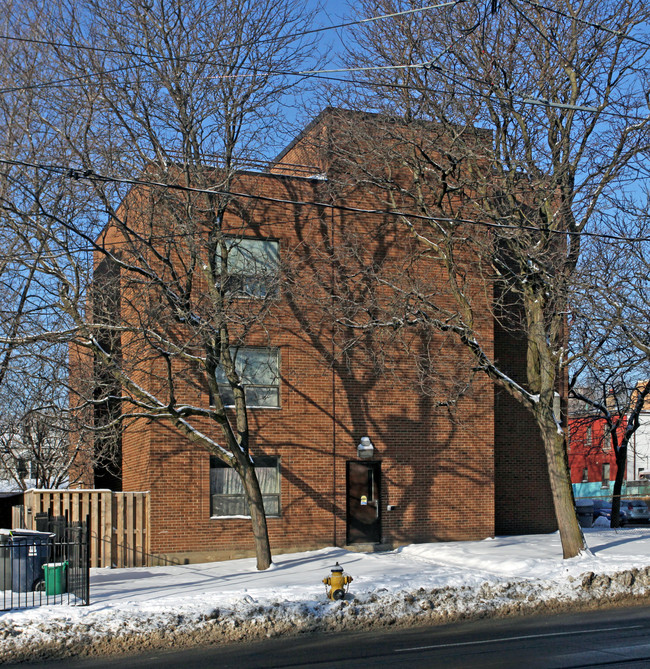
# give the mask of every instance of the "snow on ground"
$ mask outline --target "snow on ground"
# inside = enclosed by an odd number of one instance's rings
[[[539,610],[540,605],[586,605],[595,600],[647,596],[650,592],[650,528],[611,529],[597,528],[584,531],[591,553],[563,561],[559,534],[493,538],[481,541],[418,544],[383,553],[356,553],[337,548],[276,556],[270,570],[258,572],[252,559],[189,565],[91,571],[91,606],[85,607],[58,605],[0,613],[0,662],[40,657],[117,652],[145,647],[219,642],[327,629],[350,629],[393,624],[426,624],[480,615],[507,615]],[[337,561],[354,578],[345,602],[328,601],[322,581]]]

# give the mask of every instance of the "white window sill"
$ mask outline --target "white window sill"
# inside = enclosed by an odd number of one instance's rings
[[[252,516],[248,515],[232,515],[228,516],[210,516],[210,520],[216,520],[241,519],[250,520]],[[281,515],[276,515],[272,516],[267,514],[266,518],[269,519],[277,518],[281,518]]]
[[[251,409],[260,410],[264,409],[265,410],[279,410],[283,407],[279,406],[266,406],[253,405],[245,407],[247,410]],[[235,405],[224,405],[224,409],[235,409]]]

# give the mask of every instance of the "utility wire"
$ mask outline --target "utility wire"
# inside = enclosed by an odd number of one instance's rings
[[[368,81],[363,81],[325,76],[329,74],[380,71],[396,71],[413,69],[436,70],[443,74],[453,82],[464,87],[468,93],[496,101],[503,102],[502,98],[485,93],[462,82],[457,75],[453,75],[439,66],[432,65],[432,61],[402,65],[369,66],[365,67],[294,71],[271,70],[265,71],[256,71],[250,74],[221,75],[212,78],[221,80],[225,79],[280,76],[296,76],[326,80],[357,86],[378,87],[435,92],[434,90],[415,85]],[[562,103],[535,97],[523,97],[527,95],[511,89],[506,89],[505,93],[512,93],[519,98],[520,103],[529,105],[592,113],[598,113],[612,115],[630,120],[647,120],[646,117],[625,115],[618,112],[609,111],[590,106]],[[0,94],[4,93],[22,91],[40,88],[61,87],[72,82],[76,83],[97,75],[89,74],[60,80],[43,84],[37,84],[27,87],[19,87],[0,89]],[[108,74],[121,71],[125,68],[117,68],[110,70],[105,70],[100,74]],[[464,75],[468,79],[482,85],[487,85],[484,81]],[[133,68],[140,67],[134,64]]]
[[[451,0],[442,3],[381,15],[300,31],[278,37],[259,40],[252,40],[245,42],[235,43],[226,47],[196,53],[180,59],[184,61],[202,55],[213,55],[223,50],[229,50],[249,46],[253,44],[261,44],[323,32],[341,29],[353,26],[427,11],[432,9],[443,8],[460,4],[466,0]],[[73,49],[93,51],[131,56],[148,57],[149,53],[83,45],[22,37],[5,34],[0,34],[0,39]],[[164,60],[173,60],[167,56]]]
[[[362,24],[440,8],[454,6],[466,0],[452,0],[446,2],[430,5],[423,7],[332,25],[300,31],[266,39],[252,40],[193,54],[176,59],[168,57],[160,57],[147,62],[122,66],[97,73],[92,73],[44,83],[27,86],[0,89],[0,94],[38,88],[56,87],[61,84],[83,81],[93,77],[155,65],[174,60],[200,64],[206,61],[196,61],[196,57],[213,55],[225,51],[230,51],[250,46],[288,40],[308,35]],[[91,47],[84,45],[75,45],[16,37],[1,34],[0,39],[17,40],[47,45],[86,50],[94,50],[134,57],[149,57],[151,54],[128,51],[112,50],[97,47]]]
[[[358,87],[377,88],[417,91],[421,93],[438,94],[442,95],[448,92],[443,89],[427,87],[416,84],[405,84],[357,79],[349,79],[318,74],[308,75],[302,75],[306,78],[312,78],[324,81],[330,81]],[[572,106],[561,103],[557,103],[539,98],[529,98],[523,97],[519,102],[536,106],[574,109],[578,111],[587,111],[591,113],[597,111],[602,115],[606,115],[629,121],[647,121],[648,117],[627,114],[623,112],[577,105]],[[445,76],[451,81],[466,89],[468,95],[473,95],[492,100],[503,102],[500,98],[488,94],[470,86],[462,81],[459,75],[454,75],[446,70]],[[268,75],[291,75],[299,76],[299,71],[268,71]],[[439,69],[443,74],[443,70],[434,66],[428,68],[426,63],[421,66],[423,70]],[[481,80],[473,79],[483,85],[487,84]],[[68,87],[64,84],[55,87],[64,88]],[[249,75],[227,75],[228,77]],[[467,75],[462,75],[471,80],[472,78]],[[407,66],[397,66],[402,69]],[[148,83],[155,83],[151,79]]]
[[[248,199],[293,206],[305,206],[351,213],[394,217],[453,224],[464,224],[475,225],[491,229],[539,232],[575,237],[585,236],[617,241],[634,242],[650,242],[650,237],[627,237],[603,233],[583,231],[556,230],[525,225],[513,225],[447,216],[433,216],[391,209],[368,209],[327,202],[308,201],[279,198],[242,192],[192,187],[179,184],[169,184],[151,180],[122,177],[112,177],[96,173],[91,170],[73,169],[67,167],[0,158],[0,164],[26,167],[59,173],[63,177],[78,180],[84,179],[92,182],[113,183],[135,186],[141,186],[201,194],[218,195],[234,198]],[[274,176],[271,172],[267,176]]]
[[[593,22],[580,17],[571,15],[558,9],[558,8],[546,6],[532,0],[522,0],[522,2],[534,7],[553,13],[589,26],[616,36],[625,39],[632,41],[644,46],[650,47],[650,43],[635,37],[634,36],[619,30],[612,29],[600,23]]]
[[[444,68],[437,65],[433,65],[433,61],[429,61],[415,64],[391,66],[373,66],[353,68],[301,72],[297,74],[309,74],[330,73],[379,71],[386,70],[398,70],[413,69],[436,70],[456,83],[462,85],[460,81],[452,75]],[[522,93],[512,89],[505,89],[505,93],[517,95],[521,103],[533,105],[594,113],[600,111],[597,107],[567,104],[539,98],[527,97]],[[465,84],[464,86],[471,94],[494,100],[502,101],[502,99],[482,92],[469,87]],[[468,80],[487,85],[482,80],[465,75]],[[418,88],[409,84],[402,87],[409,89],[416,89]],[[428,89],[419,88],[424,91]]]
[[[88,246],[81,244],[71,247],[68,243],[63,250],[57,251],[42,252],[40,255],[43,262],[52,261],[68,257],[77,253],[91,253],[96,250],[96,246]],[[190,238],[196,238],[196,231],[186,231],[188,232],[158,233],[147,238],[152,242],[167,242],[179,239]],[[39,253],[39,249],[31,251],[19,251],[8,253],[0,252],[0,260],[16,260],[27,261],[32,260]],[[301,216],[301,222],[307,223],[316,222],[322,222],[322,215],[317,214],[312,216]],[[12,291],[16,292],[17,288],[12,288],[12,281],[1,281],[2,286],[5,291]],[[236,229],[227,232],[228,235],[236,234]],[[27,249],[27,243],[20,246]],[[25,279],[21,276],[18,276],[19,279]],[[241,229],[245,228],[242,224]],[[90,233],[82,233],[86,235]]]
[[[435,60],[412,64],[390,65],[293,71],[272,70],[262,71],[252,67],[241,67],[252,71],[246,74],[219,75],[211,78],[220,80],[272,76],[293,76],[335,81],[358,86],[378,86],[423,91],[428,89],[411,85],[371,82],[364,82],[352,79],[344,79],[321,75],[378,71],[396,71],[412,69],[434,69],[464,88],[472,95],[478,95],[486,99],[502,102],[502,98],[486,93],[471,87],[459,80],[458,75],[452,75],[449,71],[434,63],[439,59],[439,55]],[[515,93],[521,103],[550,108],[556,108],[582,112],[607,114],[630,120],[643,121],[646,117],[632,116],[584,105],[575,105],[553,101],[537,97],[526,97],[526,94],[509,89],[505,89],[506,94]],[[31,86],[0,89],[0,93],[14,92],[36,88],[60,87],[105,74],[110,74],[129,69],[134,69],[170,60],[166,57],[144,63],[118,67],[98,73],[91,73]],[[458,4],[465,0],[455,0],[450,2],[349,22],[301,32],[275,39],[286,39],[290,37],[360,24]],[[218,52],[218,49],[211,52],[204,52],[179,59],[186,62],[193,62],[195,55],[205,55]],[[484,81],[468,75],[463,75],[469,80],[482,85],[487,85]],[[147,55],[133,52],[113,51],[127,55]],[[21,38],[16,38],[48,44],[50,42]],[[529,4],[542,7],[530,0],[523,0]],[[610,31],[614,34],[621,34],[620,31]],[[574,18],[567,14],[561,14],[569,18]],[[0,38],[10,39],[7,35]],[[91,49],[94,47],[78,47]]]
[[[586,112],[612,116],[630,121],[649,121],[649,116],[634,116],[615,111],[584,105],[573,105],[530,96],[523,92],[512,89],[504,89],[504,94],[513,94],[513,98],[520,103],[551,108],[555,108]],[[439,65],[428,66],[424,63],[423,69],[436,71],[453,83],[465,89],[469,95],[477,96],[500,103],[504,102],[504,98],[483,91],[466,83],[463,78],[483,87],[488,87],[488,82],[466,74],[458,75]],[[337,79],[340,81],[365,85],[369,87],[391,87],[408,90],[415,90],[422,93],[429,92],[444,93],[445,91],[426,88],[420,85],[410,84],[397,84],[371,81],[345,80]]]
[[[355,79],[347,79],[321,75],[344,73],[395,71],[421,69],[426,71],[435,70],[453,82],[463,87],[471,94],[496,101],[503,102],[502,98],[488,94],[470,86],[463,82],[462,77],[482,86],[488,85],[485,81],[467,74],[459,76],[451,73],[448,69],[436,64],[442,54],[432,60],[410,64],[388,65],[292,71],[288,70],[260,70],[242,64],[241,69],[251,70],[251,73],[241,73],[215,76],[210,78],[219,80],[278,76],[292,76],[334,81],[359,86],[375,86],[440,93],[440,90],[430,89],[415,85],[368,81],[362,81]],[[505,94],[514,94],[520,103],[543,107],[612,115],[621,118],[640,121],[648,118],[639,116],[632,116],[591,106],[563,103],[537,97],[531,97],[527,94],[513,89],[504,89]],[[0,89],[1,93],[17,89]],[[50,86],[55,84],[43,84],[43,86]]]

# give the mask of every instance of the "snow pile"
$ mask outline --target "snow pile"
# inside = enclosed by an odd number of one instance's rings
[[[49,606],[0,613],[0,662],[71,655],[137,651],[148,648],[222,642],[320,630],[361,629],[399,624],[425,624],[492,615],[510,615],[542,610],[550,611],[627,599],[650,594],[650,528],[614,530],[596,528],[585,532],[591,553],[569,560],[562,560],[559,534],[496,538],[482,541],[412,545],[391,552],[367,554],[349,552],[336,548],[277,556],[271,570],[258,572],[252,559],[192,565],[112,570],[92,569],[90,607]],[[328,601],[322,581],[337,561],[354,578],[345,601]]]

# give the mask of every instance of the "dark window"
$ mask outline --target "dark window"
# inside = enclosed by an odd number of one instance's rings
[[[235,369],[244,387],[246,403],[249,408],[260,407],[279,407],[279,393],[278,350],[274,348],[241,347],[230,352],[235,361]],[[223,370],[219,367],[215,373],[221,399],[225,406],[234,406],[234,398],[232,389]]]
[[[278,291],[279,246],[277,241],[248,238],[233,238],[226,238],[227,270],[228,277],[225,287],[227,291],[238,295],[259,298],[272,297],[276,295]]]
[[[211,456],[210,469],[211,517],[236,516],[249,516],[250,514],[242,482],[236,471],[215,457]],[[280,475],[278,457],[259,457],[254,459],[254,464],[263,498],[264,508],[267,516],[280,516]]]
[[[22,457],[18,457],[16,461],[16,470],[18,477],[22,479],[25,478],[29,478],[30,471],[29,467],[30,463],[27,459]]]

